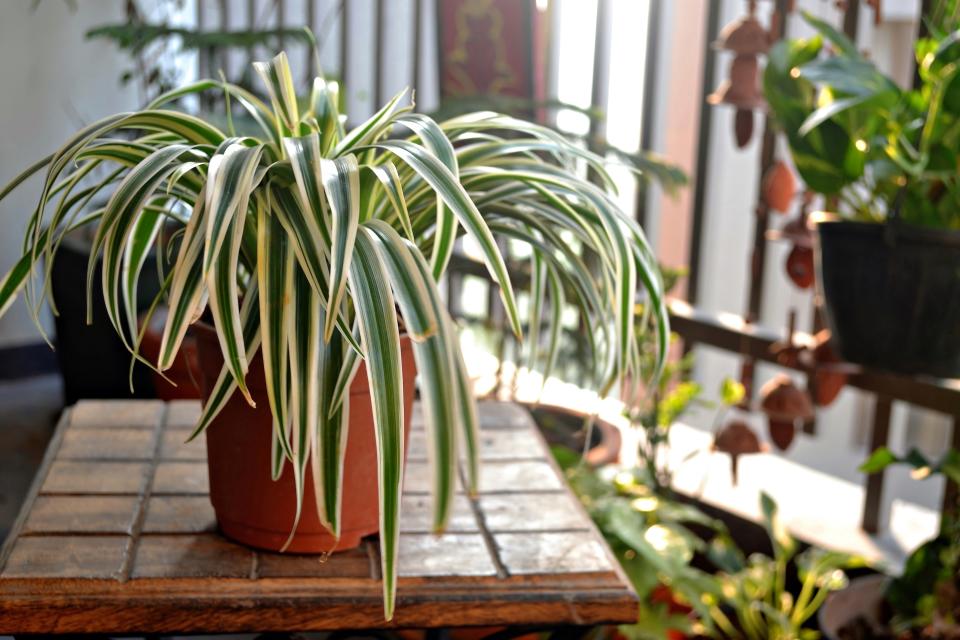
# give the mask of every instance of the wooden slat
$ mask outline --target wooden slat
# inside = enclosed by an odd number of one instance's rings
[[[669,305],[671,327],[689,344],[705,344],[738,354],[748,355],[753,359],[775,363],[776,359],[769,349],[774,343],[781,340],[782,336],[758,326],[744,324],[741,319],[724,318],[693,309],[686,302],[672,300]],[[938,379],[925,376],[906,376],[851,366],[846,385],[851,387],[884,395],[930,409],[954,415],[960,403],[960,379]],[[796,332],[793,339],[796,345],[811,345],[813,338],[809,333]]]
[[[199,409],[195,403],[149,404],[81,403],[62,420],[21,515],[0,555],[0,633],[194,633],[251,631],[298,631],[478,625],[586,624],[633,621],[637,610],[635,595],[578,501],[569,493],[529,415],[517,406],[481,402],[481,487],[477,496],[457,493],[448,532],[438,536],[432,532],[432,509],[421,412],[415,411],[401,525],[398,601],[395,621],[384,622],[376,537],[357,548],[325,558],[253,551],[219,536],[208,495],[203,440],[182,444]]]

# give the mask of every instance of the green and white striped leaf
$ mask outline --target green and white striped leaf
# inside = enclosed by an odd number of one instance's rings
[[[288,59],[285,52],[281,52],[268,62],[257,62],[253,63],[254,68],[267,88],[277,121],[281,125],[280,136],[298,135],[300,119],[298,103]]]
[[[216,259],[232,225],[234,218],[245,216],[251,193],[256,186],[256,170],[263,152],[262,145],[248,146],[236,139],[223,144],[222,150],[211,158],[209,164],[206,194],[207,221],[203,265],[204,275],[208,274]]]
[[[434,510],[433,529],[441,532],[446,526],[452,507],[455,484],[457,448],[458,397],[450,382],[454,379],[454,365],[451,354],[456,345],[449,344],[444,324],[446,315],[439,293],[423,258],[415,248],[411,249],[396,231],[381,221],[372,221],[361,227],[360,243],[370,242],[385,266],[394,295],[413,341],[414,354],[421,383],[421,396],[427,434],[428,458],[431,469]]]
[[[329,292],[326,308],[326,324],[324,328],[324,340],[329,342],[340,314],[340,304],[345,292],[360,215],[359,168],[356,157],[351,154],[332,160],[321,160],[320,167],[324,189],[330,209],[331,225],[331,239]]]
[[[249,364],[246,355],[239,310],[238,267],[241,241],[247,217],[241,212],[232,218],[226,241],[217,255],[207,280],[207,288],[211,313],[217,330],[218,339],[225,363],[236,381],[238,388],[252,407],[256,405],[246,386],[245,379]]]
[[[276,216],[270,212],[264,199],[260,198],[257,204],[257,256],[269,256],[269,260],[257,260],[257,279],[260,295],[260,318],[264,375],[265,384],[274,424],[275,440],[283,453],[292,460],[293,455],[286,437],[286,430],[289,418],[287,410],[289,392],[288,383],[289,358],[287,344],[290,323],[287,316],[291,312],[293,291],[289,288],[292,281],[292,272],[295,266],[293,254],[285,231]]]
[[[394,140],[379,143],[375,146],[391,152],[410,166],[431,186],[456,215],[459,221],[478,243],[491,276],[500,287],[500,293],[509,319],[514,332],[517,336],[521,335],[520,321],[514,293],[502,255],[486,223],[467,193],[457,180],[444,165],[431,154],[425,152],[418,146],[408,141]]]
[[[222,410],[238,388],[235,380],[228,367],[224,364],[205,402],[198,422],[188,438],[187,442],[191,441],[204,432]],[[259,308],[258,303],[259,296],[256,283],[252,283],[250,287],[246,292],[240,313],[243,329],[243,336],[246,347],[246,360],[252,360],[260,347],[261,341]]]
[[[291,428],[291,446],[293,457],[292,463],[297,496],[295,519],[284,549],[292,542],[303,509],[303,491],[306,468],[319,418],[321,392],[319,374],[323,319],[320,298],[300,269],[294,267],[292,289],[292,313],[287,315],[289,325],[287,331],[290,367],[289,404]]]
[[[204,244],[204,234],[206,211],[204,194],[202,191],[197,199],[181,243],[179,253],[173,269],[174,277],[171,287],[167,320],[161,340],[160,354],[158,360],[158,368],[163,372],[171,367],[181,345],[190,323],[203,312],[204,300],[204,280],[202,276],[202,255]]]
[[[404,426],[403,389],[397,316],[385,269],[374,250],[367,242],[361,241],[356,244],[357,255],[351,264],[349,280],[356,307],[370,388],[378,458],[378,481],[380,504],[380,542],[385,618],[390,621],[393,617],[396,589],[399,534],[400,497],[402,486],[404,454]]]
[[[340,335],[334,335],[331,341],[320,346],[318,385],[320,389],[319,398],[318,421],[312,433],[311,468],[319,519],[337,540],[341,534],[342,490],[345,454],[349,427],[349,395],[345,396],[337,408],[331,411],[330,402],[345,355],[356,352],[346,346]]]

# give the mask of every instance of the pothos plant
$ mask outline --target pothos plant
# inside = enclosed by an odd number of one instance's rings
[[[825,22],[805,13],[803,18],[819,33],[811,38],[785,40],[772,47],[764,74],[764,92],[771,110],[786,135],[796,168],[811,191],[839,200],[842,213],[859,220],[881,222],[897,211],[907,223],[937,228],[955,229],[959,227],[960,183],[957,179],[957,141],[960,130],[960,33],[957,29],[957,2],[942,2],[926,19],[932,35],[916,42],[917,88],[902,89],[859,52],[852,41]],[[834,55],[822,56],[828,42]]]
[[[515,239],[531,246],[530,342],[541,341],[533,330],[547,314],[545,369],[555,363],[563,310],[573,304],[587,321],[596,386],[607,393],[622,376],[660,375],[669,335],[661,279],[641,228],[607,194],[614,186],[601,158],[578,147],[546,127],[492,113],[465,115],[439,124],[412,111],[401,92],[366,121],[348,132],[338,108],[338,87],[318,76],[305,96],[297,96],[285,53],[255,65],[270,101],[233,84],[205,79],[163,94],[139,111],[114,115],[85,126],[53,154],[32,165],[0,192],[0,200],[33,174],[47,169],[39,199],[24,234],[22,255],[0,284],[0,312],[7,309],[21,289],[37,326],[44,299],[57,312],[50,290],[50,269],[66,232],[96,224],[87,277],[88,316],[94,288],[101,287],[109,320],[135,358],[162,372],[171,366],[191,323],[209,313],[225,360],[192,436],[204,431],[234,392],[253,402],[245,382],[252,359],[260,353],[273,422],[273,475],[292,465],[300,513],[307,465],[312,461],[319,515],[334,535],[339,535],[347,392],[362,360],[367,366],[377,444],[383,587],[386,618],[393,617],[404,443],[399,318],[414,344],[432,465],[433,527],[442,531],[451,512],[459,447],[466,451],[469,488],[477,488],[477,417],[455,331],[436,287],[461,234],[473,238],[499,291],[512,329],[519,337],[522,323],[511,278],[495,237]],[[160,252],[176,255],[148,312],[168,306],[158,361],[149,363],[139,352],[144,330],[137,320],[137,283],[142,267],[168,224],[178,228]],[[221,92],[226,106],[226,131],[171,106],[181,97],[208,91]],[[654,319],[657,355],[651,371],[640,371],[645,341],[634,330],[634,302],[640,286],[646,292],[645,314]],[[256,124],[251,135],[237,135],[232,119],[234,106]],[[579,176],[575,165],[585,162],[603,182],[598,186]],[[102,255],[102,277],[96,282],[96,265]],[[90,206],[105,196],[105,206]]]

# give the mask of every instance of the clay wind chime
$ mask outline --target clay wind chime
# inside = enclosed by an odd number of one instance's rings
[[[813,419],[815,407],[832,404],[847,381],[835,352],[829,346],[829,331],[824,330],[797,343],[795,330],[796,312],[790,311],[786,340],[770,347],[773,358],[781,366],[806,373],[808,381],[806,389],[799,387],[789,375],[778,374],[761,387],[758,410],[766,417],[769,441],[779,450],[785,451],[792,445],[796,433]],[[792,2],[781,3],[772,15],[770,29],[765,28],[757,18],[757,1],[750,0],[747,14],[724,27],[713,47],[733,54],[728,76],[707,99],[711,105],[726,105],[734,108],[733,128],[736,145],[741,150],[749,145],[754,135],[756,113],[766,113],[767,104],[761,88],[761,61],[782,29],[783,12],[793,11]],[[766,232],[765,239],[788,241],[792,247],[783,266],[790,281],[799,289],[810,289],[814,284],[813,232],[807,220],[812,199],[809,194],[799,195],[798,181],[790,164],[783,159],[778,159],[775,147],[765,138],[761,164],[760,210],[785,216],[786,222],[778,229]],[[713,450],[731,455],[733,482],[737,483],[738,457],[768,450],[749,423],[743,420],[732,420],[714,435]]]
[[[760,75],[759,56],[766,54],[771,44],[771,38],[769,33],[756,18],[756,1],[750,0],[748,15],[729,24],[721,32],[719,38],[714,44],[715,48],[733,53],[734,57],[730,67],[729,76],[714,93],[707,97],[707,101],[712,105],[729,105],[735,108],[734,127],[735,137],[738,148],[745,148],[752,138],[754,130],[754,111],[766,109],[766,103],[759,84]]]
[[[767,53],[773,41],[772,30],[765,29],[756,16],[757,2],[752,0],[748,3],[748,14],[728,24],[722,31],[713,46],[719,50],[731,52],[734,56],[730,66],[729,76],[706,100],[712,105],[728,105],[735,108],[734,125],[734,136],[738,148],[743,149],[751,142],[755,127],[755,112],[767,110],[766,102],[760,87],[760,57]],[[785,265],[788,277],[800,289],[810,288],[814,281],[813,251],[810,233],[806,229],[806,212],[805,207],[796,220],[789,221],[784,228],[784,237],[792,242],[793,246]],[[785,215],[792,209],[797,192],[797,181],[789,164],[780,159],[764,169],[762,194],[769,209]],[[780,19],[775,12],[774,20]]]

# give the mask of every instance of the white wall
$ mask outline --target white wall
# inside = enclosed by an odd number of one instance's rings
[[[82,126],[104,116],[135,107],[137,103],[135,87],[119,87],[118,78],[128,61],[112,45],[103,40],[86,41],[83,34],[94,26],[123,19],[123,1],[117,0],[79,3],[79,9],[72,11],[69,3],[56,0],[44,0],[38,3],[23,1],[3,3],[0,7],[0,94],[0,182],[5,184],[33,162],[56,150],[68,136]],[[0,272],[6,273],[19,256],[22,233],[38,196],[40,179],[36,176],[0,203]],[[0,320],[0,348],[38,341],[39,337],[21,299]]]

